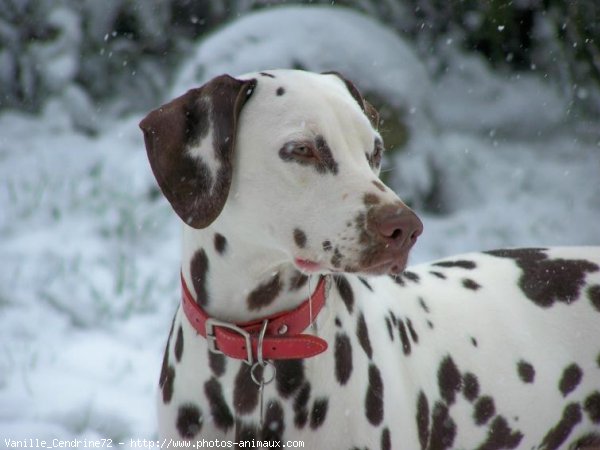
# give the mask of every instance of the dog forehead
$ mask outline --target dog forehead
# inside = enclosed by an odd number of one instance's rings
[[[332,89],[345,94],[350,95],[343,82],[339,77],[333,74],[324,74],[300,70],[288,69],[275,69],[263,71],[247,73],[235,78],[243,80],[257,79],[259,84],[268,85],[277,85],[300,86],[306,88],[320,89],[325,90]]]
[[[335,74],[320,74],[297,70],[285,70],[279,69],[245,74],[237,78],[242,79],[257,79],[257,84],[248,102],[242,111],[242,121],[254,128],[259,127],[281,135],[305,132],[309,133],[326,134],[339,130],[346,134],[348,139],[352,133],[361,141],[370,142],[378,133],[372,127],[367,117],[342,80]]]

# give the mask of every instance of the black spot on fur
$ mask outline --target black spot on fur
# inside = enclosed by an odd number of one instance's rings
[[[244,441],[252,441],[258,439],[258,426],[253,423],[248,423],[236,417],[235,426],[235,439],[237,442]]]
[[[233,401],[234,408],[238,414],[248,414],[254,411],[258,404],[258,397],[259,393],[258,386],[252,381],[250,371],[252,367],[244,363],[241,363],[234,382]],[[257,376],[262,376],[262,367],[259,366],[255,371]]]
[[[195,291],[197,299],[195,300],[202,306],[206,306],[209,300],[206,285],[207,274],[209,269],[209,263],[208,258],[204,250],[200,248],[194,255],[190,264],[190,270],[193,287]]]
[[[448,355],[441,362],[438,372],[438,383],[441,395],[448,405],[454,404],[455,399],[455,395],[461,388],[462,378],[452,358]]]
[[[407,318],[406,320],[406,324],[410,335],[412,340],[414,343],[418,343],[419,339],[418,335],[415,330],[411,321],[410,318]]]
[[[304,286],[308,280],[308,276],[304,274],[299,271],[295,271],[293,275],[290,280],[290,289],[294,291],[298,290]]]
[[[426,450],[429,437],[429,406],[427,398],[422,390],[420,391],[418,396],[417,403],[417,410],[416,419],[419,438],[420,445],[422,450]]]
[[[193,439],[201,430],[203,422],[203,418],[201,412],[198,407],[192,404],[184,404],[178,408],[176,423],[176,427],[180,436],[184,439]]]
[[[209,403],[212,418],[215,426],[219,429],[226,432],[229,428],[233,426],[233,417],[231,412],[224,399],[221,385],[216,378],[213,377],[204,384],[204,392]]]
[[[533,383],[535,378],[535,370],[532,364],[528,362],[522,360],[517,363],[517,369],[519,377],[524,383]]]
[[[523,437],[522,433],[519,431],[513,431],[508,424],[505,418],[501,416],[496,416],[492,422],[488,430],[488,434],[487,439],[476,450],[495,450],[514,449],[518,447]]]
[[[379,425],[383,419],[384,409],[383,401],[384,397],[384,388],[383,383],[379,369],[374,364],[370,364],[368,374],[368,386],[365,398],[365,413],[368,420],[372,425]]]
[[[226,250],[227,246],[227,242],[226,238],[222,235],[218,233],[215,233],[214,238],[214,245],[215,249],[218,253],[222,255]]]
[[[495,407],[494,402],[492,398],[488,396],[481,396],[477,401],[474,406],[474,413],[473,415],[475,423],[480,426],[488,422],[489,419],[494,416],[495,412]]]
[[[575,390],[581,381],[583,375],[582,371],[578,365],[573,363],[564,369],[562,377],[559,383],[559,388],[564,397],[565,397],[574,390]]]
[[[340,319],[338,318],[340,317],[336,317],[334,321],[334,322],[336,326],[341,328],[342,327],[342,323]]]
[[[225,356],[221,354],[215,353],[209,351],[208,354],[209,366],[214,375],[218,377],[222,376],[225,372],[226,362]]]
[[[352,350],[351,342],[348,336],[344,333],[336,334],[334,351],[335,369],[336,380],[342,385],[346,384],[350,377],[353,369]]]
[[[349,283],[345,277],[341,275],[335,275],[334,278],[335,284],[340,295],[349,313],[352,314],[354,305],[354,298],[353,291]]]
[[[299,359],[294,360],[275,360],[273,363],[276,370],[276,382],[277,390],[283,398],[288,398],[300,388],[304,381],[304,367],[303,360]]]
[[[442,273],[437,271],[430,271],[429,273],[435,276],[440,279],[444,279],[448,278]]]
[[[159,379],[159,387],[161,387],[162,388],[165,382],[169,365],[169,361],[168,354],[169,349],[168,344],[167,344],[166,348],[163,354],[163,358],[162,363]]]
[[[402,274],[397,274],[399,275],[390,275],[390,278],[399,286],[406,286],[406,283],[402,277]]]
[[[451,449],[456,435],[456,425],[452,418],[450,417],[447,405],[441,402],[436,402],[432,415],[432,424],[428,449],[443,450]]]
[[[600,449],[600,433],[594,432],[587,434],[580,438],[573,444],[569,447],[573,450],[595,450]]]
[[[294,241],[299,248],[303,248],[306,246],[307,238],[305,233],[301,230],[297,228],[295,228],[293,232],[293,235]]]
[[[322,242],[322,247],[324,251],[331,251],[333,248],[331,241],[327,240],[326,240]]]
[[[360,344],[364,351],[370,360],[372,357],[372,350],[370,342],[368,330],[365,319],[363,314],[361,313],[358,318],[357,323],[357,327],[356,334],[358,338]]]
[[[328,409],[328,398],[318,398],[313,402],[313,406],[311,411],[310,420],[310,426],[313,430],[319,428],[325,421]]]
[[[361,277],[358,277],[359,281],[368,289],[372,292],[373,292],[373,288],[372,287],[368,282],[368,281]]]
[[[481,288],[481,284],[480,286],[478,283],[471,279],[466,278],[462,280],[462,285],[467,289],[469,289],[475,291]]]
[[[475,337],[471,337],[470,339],[472,344],[474,347],[478,347],[478,342],[476,338]]]
[[[171,402],[173,391],[173,386],[175,375],[175,371],[174,367],[169,365],[166,370],[164,378],[164,382],[162,386],[162,393],[163,403],[167,404]]]
[[[261,440],[269,441],[270,445],[275,446],[281,445],[281,441],[285,430],[284,411],[279,402],[275,400],[270,400],[266,406],[263,426],[262,431]]]
[[[600,285],[593,285],[588,288],[587,293],[588,297],[590,300],[594,308],[599,312],[600,312]]]
[[[406,328],[403,321],[399,319],[397,323],[398,331],[399,336],[402,344],[403,353],[406,355],[410,355],[411,351],[411,344],[408,338]]]
[[[391,319],[387,316],[385,317],[385,321],[388,332],[389,337],[392,342],[394,341],[394,334],[393,327]]]
[[[279,96],[280,96],[284,95],[285,91],[286,90],[282,87],[278,87],[276,91],[276,95]]]
[[[477,377],[473,373],[468,372],[463,375],[463,395],[468,401],[472,402],[478,398],[479,394],[479,383]]]
[[[389,428],[385,427],[382,431],[380,443],[380,446],[381,450],[391,450],[391,437],[390,433]]]
[[[282,288],[282,284],[278,273],[268,281],[260,285],[249,294],[247,298],[247,303],[250,310],[255,310],[269,305],[277,298]]]
[[[404,271],[402,274],[403,277],[415,283],[419,283],[420,279],[419,275],[413,272],[409,271]]]
[[[556,450],[562,446],[562,445],[567,439],[575,427],[582,419],[582,415],[580,405],[577,403],[571,403],[565,407],[561,420],[551,429],[548,432],[544,438],[540,447],[546,450]]]
[[[306,425],[308,418],[308,411],[307,407],[310,397],[310,393],[311,389],[309,383],[305,383],[300,390],[295,398],[293,407],[295,415],[294,422],[297,428],[302,428]]]
[[[600,392],[595,391],[586,398],[584,404],[584,408],[590,420],[591,421],[596,424],[600,424]]]
[[[527,297],[540,307],[550,307],[556,302],[561,302],[569,304],[575,301],[579,298],[581,288],[584,286],[586,274],[600,270],[599,266],[586,260],[564,259],[549,259],[543,249],[517,249],[513,250],[501,250],[486,252],[494,256],[514,259],[523,272],[519,280],[519,286]]]
[[[181,325],[180,325],[178,329],[174,350],[175,357],[177,362],[180,362],[183,352],[183,347],[184,343],[183,338],[183,331]]]
[[[272,78],[276,78],[275,76],[269,73],[263,72],[258,73],[262,76]]]
[[[419,297],[419,304],[423,310],[427,313],[431,312],[430,311],[429,308],[422,297]]]
[[[159,387],[163,387],[166,381],[169,369],[169,356],[170,344],[174,329],[174,325],[176,316],[175,314],[172,320],[169,333],[163,356],[162,365],[160,374],[159,379]]]
[[[435,266],[449,268],[455,267],[470,270],[477,268],[475,262],[467,260],[453,260],[451,261],[444,261],[436,262],[431,265]]]

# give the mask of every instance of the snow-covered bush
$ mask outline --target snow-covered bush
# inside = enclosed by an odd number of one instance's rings
[[[154,99],[163,92],[171,76],[174,64],[186,42],[198,33],[194,26],[204,27],[207,22],[213,23],[215,18],[222,18],[223,11],[209,2],[172,1],[149,0],[133,2],[125,0],[0,0],[0,109],[15,108],[38,112],[48,98],[61,98],[67,103],[77,95],[76,104],[95,102],[101,107],[112,102],[117,103],[118,111],[146,108],[154,104]],[[212,20],[206,21],[203,15],[208,15]],[[204,13],[192,14],[203,8]]]
[[[18,107],[30,110],[37,110],[49,94],[60,91],[76,76],[78,70],[81,42],[81,30],[78,16],[72,11],[59,4],[55,4],[50,0],[13,2],[2,1],[0,5],[0,74],[0,108],[11,107]]]

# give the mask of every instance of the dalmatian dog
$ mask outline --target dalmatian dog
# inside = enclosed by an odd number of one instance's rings
[[[378,177],[384,145],[377,129],[378,115],[353,84],[338,73],[319,74],[288,70],[272,70],[238,77],[220,76],[149,113],[141,123],[150,164],[159,186],[183,223],[181,304],[174,317],[159,378],[158,407],[159,435],[168,441],[215,442],[225,445],[328,449],[485,450],[508,449],[600,449],[600,248],[524,248],[473,253],[406,268],[409,251],[423,230],[421,221]]]

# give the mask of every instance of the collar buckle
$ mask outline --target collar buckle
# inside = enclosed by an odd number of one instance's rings
[[[246,358],[242,361],[251,366],[254,364],[252,349],[252,345],[250,333],[234,324],[216,319],[212,318],[208,318],[205,322],[205,330],[208,348],[209,351],[216,354],[224,354],[216,345],[217,341],[217,337],[215,333],[215,327],[219,327],[228,329],[242,336],[245,342]]]

